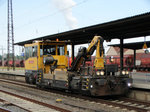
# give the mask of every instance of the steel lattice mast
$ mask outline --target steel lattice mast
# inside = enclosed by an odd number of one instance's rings
[[[12,0],[8,0],[8,46],[7,50],[8,50],[7,58],[8,62],[7,66],[8,66],[7,70],[11,69],[10,68],[9,62],[11,58],[12,60],[13,64],[12,62],[13,70],[15,70],[14,57],[14,36],[13,21],[13,11],[12,4]]]

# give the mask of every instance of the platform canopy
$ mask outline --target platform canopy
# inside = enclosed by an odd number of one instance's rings
[[[35,40],[56,40],[57,38],[60,40],[68,40],[75,45],[78,44],[88,43],[93,37],[93,36],[98,35],[102,36],[105,40],[118,39],[134,38],[135,37],[146,36],[150,35],[150,12],[149,12],[147,13],[146,13],[134,16],[121,19],[113,21],[100,24],[95,25],[82,28],[68,31],[60,33],[49,35],[37,38],[36,38],[29,40],[21,42],[15,43],[15,45],[23,45],[28,43],[32,43]]]
[[[144,44],[146,44],[147,48],[149,48],[150,46],[150,41],[147,41],[143,42],[138,42],[128,43],[124,43],[123,48],[132,49],[134,50],[143,49]],[[112,44],[110,45],[107,46],[120,47],[120,44]]]

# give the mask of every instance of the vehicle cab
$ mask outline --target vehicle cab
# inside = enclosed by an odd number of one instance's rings
[[[35,41],[34,43],[30,44],[26,44],[25,47],[25,70],[26,82],[29,83],[40,83],[38,82],[44,79],[49,80],[49,82],[53,80],[67,80],[67,75],[66,73],[68,65],[67,47],[67,46],[66,42],[60,41]]]

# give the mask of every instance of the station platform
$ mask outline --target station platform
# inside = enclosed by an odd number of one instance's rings
[[[127,97],[130,98],[142,101],[146,101],[150,102],[150,90],[140,89],[134,88],[130,90],[130,92]]]
[[[16,75],[20,75],[24,76],[25,74],[25,70],[21,68],[22,69],[15,69],[15,71],[12,69],[9,70],[9,71],[5,68],[0,68],[0,74],[9,74]]]
[[[150,72],[142,71],[133,71],[131,74],[131,76],[133,80],[133,82],[132,87],[137,88],[146,89],[150,89]]]
[[[15,71],[12,69],[9,70],[9,71],[5,68],[0,68],[0,78],[2,78],[6,79],[4,78],[14,80],[21,81],[25,82],[25,72],[24,68],[18,69],[17,67]]]

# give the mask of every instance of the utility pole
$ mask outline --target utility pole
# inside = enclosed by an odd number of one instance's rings
[[[13,64],[13,70],[15,70],[15,65],[14,61],[15,63],[14,58],[14,36],[13,21],[13,11],[12,4],[12,0],[8,0],[8,45],[7,50],[8,52],[7,57],[8,63],[7,68],[8,72],[10,68],[9,62],[11,57]]]

